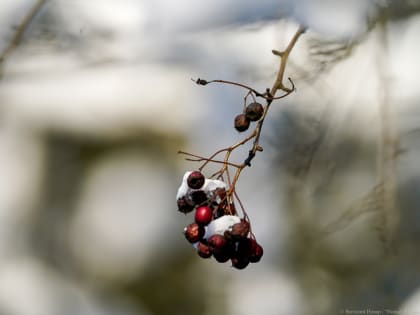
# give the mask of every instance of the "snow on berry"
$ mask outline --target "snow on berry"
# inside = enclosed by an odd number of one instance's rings
[[[204,178],[204,184],[195,186],[198,189],[191,188],[191,175],[195,175],[200,172],[196,171],[188,171],[184,174],[182,182],[178,189],[176,196],[177,204],[182,203],[179,210],[185,213],[190,211],[193,209],[184,209],[185,200],[191,200],[197,204],[201,204],[203,202],[207,199],[215,199],[215,192],[218,190],[226,190],[227,186],[222,180]],[[187,183],[190,178],[190,184]],[[192,198],[199,196],[201,198]]]
[[[190,188],[188,186],[187,180],[189,175],[193,172],[192,171],[188,171],[184,174],[182,182],[179,188],[178,189],[176,197],[177,200],[182,198],[183,197],[188,194]]]
[[[211,192],[215,191],[217,188],[226,189],[226,183],[220,180],[214,179],[206,179],[202,189],[208,193]]]
[[[198,255],[203,258],[208,258],[213,257],[217,262],[224,263],[230,259],[234,268],[243,269],[251,262],[258,262],[261,258],[263,254],[263,248],[256,242],[252,233],[250,233],[250,223],[248,219],[242,218],[236,213],[234,201],[228,197],[228,186],[222,180],[205,178],[203,174],[199,171],[186,171],[176,196],[178,209],[182,213],[186,214],[195,210],[194,222],[185,227],[184,232],[184,236],[193,246],[196,250]]]
[[[210,237],[215,234],[225,235],[224,234],[225,231],[231,229],[231,227],[235,224],[240,222],[240,218],[237,216],[229,215],[225,215],[223,216],[218,218],[212,221],[207,225],[206,230],[204,237],[206,239]]]

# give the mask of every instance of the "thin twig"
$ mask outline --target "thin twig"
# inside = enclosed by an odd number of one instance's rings
[[[283,83],[284,74],[288,58],[299,37],[306,31],[305,27],[300,26],[299,28],[293,37],[284,51],[280,53],[280,55],[281,61],[279,70],[277,76],[277,78],[270,92],[273,96],[276,94],[277,90],[281,89],[282,90],[286,92],[291,92],[292,90],[288,88],[285,87]]]
[[[228,163],[227,164],[234,167],[240,167],[240,165],[225,161],[226,160],[218,160],[214,159],[214,156],[208,158],[191,153],[183,151],[178,151],[178,154],[181,154],[193,157],[194,158],[185,158],[185,160],[190,161],[197,162],[201,162],[205,161],[206,163],[206,164],[210,162],[215,163],[224,164]]]
[[[36,15],[42,7],[46,2],[48,0],[38,0],[28,13],[21,22],[16,28],[14,35],[7,46],[5,48],[0,55],[0,63],[4,61],[13,51],[20,43],[26,30]]]

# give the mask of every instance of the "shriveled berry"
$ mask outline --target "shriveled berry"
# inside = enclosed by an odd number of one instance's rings
[[[191,200],[185,196],[183,197],[178,199],[177,201],[178,211],[179,211],[186,214],[187,213],[191,212],[194,208],[194,204],[192,200]]]
[[[252,240],[256,243],[253,243],[252,252],[250,256],[249,257],[249,261],[253,263],[259,262],[261,259],[263,255],[263,247],[254,240]]]
[[[197,246],[197,252],[200,257],[205,258],[210,258],[212,255],[212,251],[209,245],[204,243],[205,242],[200,241]]]
[[[223,235],[228,242],[235,242],[235,241],[232,236],[231,233],[231,231],[227,230],[225,232],[224,230],[224,235]]]
[[[250,261],[247,257],[241,256],[237,257],[233,257],[231,258],[232,266],[236,268],[237,269],[241,269],[239,270],[246,268],[250,262]]]
[[[245,114],[240,114],[236,116],[234,120],[234,126],[237,131],[240,132],[246,131],[248,129],[250,124],[250,120],[247,118]]]
[[[190,243],[194,243],[197,242],[202,239],[205,233],[205,231],[204,227],[201,226],[196,223],[190,223],[184,230],[184,234],[186,238]]]
[[[203,174],[199,171],[194,171],[192,172],[191,172],[187,179],[187,183],[190,188],[195,189],[201,189],[205,182],[205,178]]]
[[[245,238],[247,238],[250,228],[250,226],[248,222],[242,219],[241,222],[234,224],[231,229],[230,234],[234,240],[239,240]]]
[[[264,108],[263,107],[260,103],[255,102],[248,105],[245,110],[245,114],[247,118],[251,121],[258,121],[262,116],[264,112]]]
[[[206,193],[202,190],[192,191],[191,196],[192,200],[195,205],[200,205],[207,201],[208,199]]]
[[[208,206],[201,206],[197,208],[195,214],[195,222],[200,225],[203,226],[207,225],[211,222],[213,217],[213,213],[212,209]]]

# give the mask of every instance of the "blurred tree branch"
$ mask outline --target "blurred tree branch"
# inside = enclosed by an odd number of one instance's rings
[[[13,51],[20,43],[26,30],[33,20],[36,15],[42,7],[48,0],[37,0],[33,7],[30,10],[24,17],[22,21],[15,27],[16,30],[10,41],[3,51],[1,52],[0,57],[0,63],[4,62],[4,61]]]

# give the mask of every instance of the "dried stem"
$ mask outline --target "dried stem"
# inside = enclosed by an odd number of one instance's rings
[[[219,83],[237,86],[246,89],[250,92],[254,93],[256,97],[266,97],[266,95],[265,93],[261,93],[250,87],[241,83],[225,80],[219,80],[221,79],[213,80],[209,81],[205,80],[199,78],[199,79],[196,80],[192,79],[191,80],[200,85],[205,85],[213,83]]]
[[[178,154],[181,154],[194,157],[195,158],[186,158],[186,160],[195,162],[199,162],[206,161],[206,163],[211,162],[213,163],[226,164],[230,166],[237,167],[237,168],[241,166],[239,164],[235,164],[224,160],[216,160],[212,158],[208,158],[197,155],[190,153],[182,151],[178,151]]]
[[[279,57],[280,55],[281,60],[280,67],[277,76],[277,78],[270,92],[273,97],[276,93],[278,89],[282,90],[286,92],[290,92],[294,91],[284,86],[283,82],[284,74],[288,58],[292,50],[300,36],[306,31],[306,28],[305,28],[301,26],[296,32],[286,48],[283,52],[278,52]],[[273,53],[275,52],[277,51],[273,51]]]

